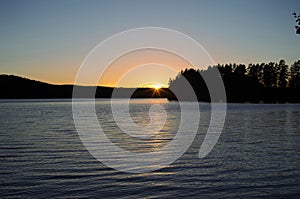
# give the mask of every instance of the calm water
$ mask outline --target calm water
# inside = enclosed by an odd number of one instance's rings
[[[43,198],[47,197],[64,198],[96,198],[111,197],[140,198],[200,197],[222,198],[235,197],[300,197],[300,105],[287,104],[281,105],[274,105],[232,104],[228,105],[227,117],[224,129],[217,144],[207,157],[198,159],[198,151],[206,131],[210,114],[208,104],[199,104],[201,112],[201,120],[197,136],[192,145],[182,157],[169,166],[151,173],[139,174],[124,173],[110,168],[104,165],[90,155],[81,142],[75,128],[72,113],[72,103],[67,100],[28,100],[18,101],[5,100],[0,102],[0,198]],[[165,108],[168,117],[164,127],[160,133],[156,133],[155,143],[147,142],[135,142],[117,127],[111,114],[109,101],[99,100],[96,104],[96,110],[98,119],[107,136],[118,146],[133,152],[147,152],[157,150],[173,138],[180,120],[180,110],[177,103],[157,100],[134,100],[130,106],[130,113],[133,120],[140,125],[146,125],[150,120],[148,114],[149,108],[157,103]]]

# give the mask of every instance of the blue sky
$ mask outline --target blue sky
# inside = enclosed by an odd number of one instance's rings
[[[159,1],[155,0],[148,1],[142,0],[111,0],[88,1],[76,0],[53,0],[49,1],[27,0],[22,1],[10,0],[0,0],[0,73],[15,74],[54,83],[72,83],[79,67],[86,55],[100,42],[114,34],[132,28],[151,26],[169,28],[185,33],[199,42],[208,52],[216,63],[225,63],[234,62],[246,64],[250,63],[276,61],[284,58],[289,65],[300,58],[300,35],[295,35],[295,19],[291,16],[294,11],[300,13],[300,0],[253,0],[249,1],[237,0],[199,0],[195,1],[191,0],[184,1],[168,0]]]

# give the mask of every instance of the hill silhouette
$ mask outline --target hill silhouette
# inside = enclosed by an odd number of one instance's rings
[[[230,64],[210,66],[205,70],[197,70],[192,68],[183,70],[173,79],[169,80],[169,88],[163,88],[158,91],[152,88],[116,88],[99,86],[62,85],[55,85],[29,79],[12,75],[0,75],[0,98],[5,99],[40,98],[72,98],[72,95],[74,86],[79,90],[79,95],[75,97],[86,98],[94,97],[99,98],[111,98],[114,91],[117,91],[114,97],[121,98],[166,98],[170,100],[178,100],[175,95],[173,93],[181,93],[184,88],[183,84],[187,81],[191,86],[197,98],[189,99],[190,96],[182,96],[179,100],[186,101],[196,101],[211,102],[209,91],[202,76],[212,78],[222,78],[225,87],[227,102],[233,102],[242,103],[246,102],[255,103],[300,103],[300,60],[296,61],[289,67],[283,59],[277,63],[273,62],[265,63],[250,64],[247,66],[243,64]],[[220,75],[216,76],[215,70],[218,70]],[[90,97],[90,93],[96,94]],[[133,93],[129,97],[128,93]]]
[[[84,98],[89,97],[89,91],[96,89],[95,98],[111,98],[112,94],[115,88],[117,91],[118,95],[113,97],[120,97],[118,98],[126,97],[126,93],[132,92],[131,98],[171,98],[172,92],[170,92],[168,88],[161,88],[160,92],[156,92],[153,88],[117,88],[98,86],[97,87],[91,86],[67,85],[55,85],[25,78],[13,75],[6,75],[2,74],[4,75],[0,75],[0,99],[24,99],[47,98],[72,98],[73,87],[75,86],[79,89],[80,93],[80,97]]]

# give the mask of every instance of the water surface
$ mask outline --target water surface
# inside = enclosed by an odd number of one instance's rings
[[[86,149],[81,142],[75,128],[72,113],[72,104],[70,100],[1,100],[0,105],[0,198],[39,198],[43,197],[68,198],[100,198],[105,197],[148,198],[192,197],[196,198],[203,197],[222,198],[235,197],[300,197],[300,122],[300,105],[290,104],[273,105],[255,104],[229,104],[225,126],[220,138],[215,147],[204,159],[198,159],[198,151],[208,126],[209,118],[209,104],[200,103],[201,119],[197,136],[192,145],[184,155],[172,164],[162,169],[150,173],[138,174],[125,173],[107,167],[94,158]],[[145,152],[154,151],[163,146],[173,138],[180,121],[180,110],[177,103],[158,100],[133,100],[130,105],[130,113],[133,120],[140,125],[147,125],[150,120],[148,113],[150,107],[156,104],[163,106],[168,115],[164,128],[160,132],[153,132],[157,139],[154,144],[146,141],[139,142],[123,134],[115,123],[110,110],[110,103],[106,100],[96,100],[96,110],[98,119],[107,136],[120,147],[135,152]],[[126,102],[120,101],[120,105]]]

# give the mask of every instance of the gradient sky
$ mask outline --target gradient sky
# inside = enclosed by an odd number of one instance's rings
[[[295,34],[295,20],[292,16],[293,11],[300,12],[300,0],[294,0],[208,0],[185,0],[180,1],[172,0],[118,0],[87,1],[79,0],[26,0],[22,1],[10,0],[0,0],[0,73],[19,75],[56,84],[73,83],[78,69],[86,55],[99,43],[112,35],[128,29],[150,26],[168,28],[176,30],[186,34],[198,41],[208,52],[216,63],[244,63],[244,64],[273,61],[277,62],[281,59],[285,59],[288,64],[300,59],[300,35]],[[169,78],[176,74],[163,69],[159,78],[149,78],[143,82],[143,70],[136,71],[130,78],[124,79],[123,86],[140,86],[148,82],[166,84]],[[107,74],[107,80],[100,83],[107,85],[115,85],[109,77],[113,72]],[[150,71],[148,77],[152,77]]]

